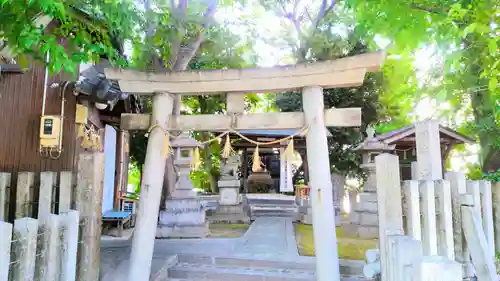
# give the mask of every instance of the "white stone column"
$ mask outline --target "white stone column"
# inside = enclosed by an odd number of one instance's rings
[[[0,221],[0,237],[2,237],[0,240],[0,281],[8,281],[10,262],[11,239],[12,235],[12,224],[6,222]]]
[[[61,171],[60,174],[59,195],[59,207],[58,209],[59,213],[67,212],[69,211],[71,207],[72,189],[73,184],[72,183],[72,172],[70,171]]]
[[[15,219],[14,225],[12,249],[12,260],[17,262],[12,265],[11,272],[12,280],[34,280],[36,255],[38,222],[36,219],[28,218]]]
[[[9,195],[8,194],[10,183],[10,173],[0,173],[0,220],[2,220],[7,221],[8,217],[8,211],[6,207],[8,200]]]
[[[439,121],[436,120],[429,119],[415,124],[416,132],[416,145],[418,166],[419,180],[433,180],[442,179],[443,175],[442,168],[442,161],[439,131]]]
[[[376,169],[377,197],[379,220],[379,236],[381,268],[381,281],[392,281],[390,274],[391,258],[390,248],[387,240],[389,235],[404,235],[403,224],[403,218],[402,204],[401,200],[394,200],[394,198],[401,198],[401,184],[399,170],[399,158],[395,155],[384,153],[375,158]]]
[[[311,189],[311,202],[313,214],[313,230],[316,252],[316,280],[321,281],[340,281],[339,261],[335,228],[334,208],[332,199],[333,193],[330,175],[330,166],[326,132],[325,128],[324,117],[323,88],[319,87],[305,87],[302,93],[305,120],[309,130],[306,138],[307,156],[310,176],[309,185]]]
[[[143,179],[140,196],[140,206],[137,216],[137,221],[133,237],[128,281],[149,280],[151,269],[155,238],[163,183],[166,163],[166,158],[161,154],[165,137],[165,133],[159,128],[155,128],[150,134],[148,140]],[[154,94],[153,101],[153,110],[151,119],[153,124],[158,124],[164,128],[167,126],[169,117],[172,111],[173,101],[173,96],[167,93]]]
[[[51,214],[52,197],[53,185],[55,177],[55,172],[41,172],[40,177],[40,190],[39,194],[38,213],[38,219],[44,219]]]
[[[72,210],[67,212],[60,215],[61,221],[61,236],[60,259],[61,263],[60,272],[60,281],[75,281],[76,277],[76,270],[77,254],[78,244],[79,222],[79,215],[78,211]]]
[[[59,257],[60,239],[59,235],[60,227],[60,216],[48,213],[43,219],[39,219],[40,224],[39,226],[38,244],[38,248],[36,262],[35,280],[46,281],[54,281],[59,280],[60,256]]]

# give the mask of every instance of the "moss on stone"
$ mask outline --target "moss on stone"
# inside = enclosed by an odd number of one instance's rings
[[[223,238],[237,238],[243,236],[244,233],[248,230],[249,226],[248,224],[215,224],[211,223],[209,226],[210,232],[211,232],[210,237]]]
[[[354,237],[347,237],[341,227],[337,227],[336,230],[338,245],[339,256],[341,259],[364,260],[366,250],[376,248],[378,247],[378,240],[362,239]],[[307,256],[315,256],[315,250],[313,234],[313,229],[311,225],[295,224],[295,228],[296,240],[300,255]]]

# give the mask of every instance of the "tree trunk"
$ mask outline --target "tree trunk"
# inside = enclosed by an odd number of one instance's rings
[[[466,58],[470,63],[469,74],[470,83],[468,83],[472,89],[470,92],[471,103],[475,120],[476,130],[478,135],[481,148],[480,159],[482,166],[483,172],[492,172],[500,169],[500,153],[498,136],[500,135],[500,127],[496,120],[495,106],[492,100],[490,90],[475,90],[482,85],[488,85],[488,81],[480,77],[482,70],[481,62],[477,59],[477,54],[481,51],[474,47],[469,38],[468,40],[464,40],[467,48]]]
[[[190,61],[195,55],[199,48],[202,41],[203,41],[204,37],[203,33],[200,33],[197,39],[188,45],[180,49],[173,61],[175,62],[172,68],[172,72],[177,72],[186,70]],[[163,185],[163,191],[162,193],[166,195],[165,198],[172,192],[175,187],[175,184],[177,180],[177,175],[174,168],[173,157],[169,157],[167,160]],[[173,110],[172,115],[180,115],[181,107],[181,95],[176,95],[174,102]]]

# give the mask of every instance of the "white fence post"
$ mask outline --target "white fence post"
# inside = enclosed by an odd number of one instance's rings
[[[79,223],[79,215],[78,211],[71,210],[67,212],[60,215],[61,219],[61,230],[62,234],[61,241],[61,248],[60,257],[61,265],[60,270],[61,272],[60,277],[60,281],[76,281],[76,271],[77,253],[78,245]]]
[[[381,256],[380,255],[381,265],[381,280],[384,281],[390,280],[388,275],[390,264],[390,259],[386,240],[388,235],[404,234],[402,216],[402,204],[401,200],[395,200],[390,198],[401,198],[401,184],[399,172],[399,160],[398,156],[390,154],[382,154],[375,157],[377,181],[377,197],[379,217],[379,240]]]
[[[422,246],[421,241],[415,240],[408,236],[398,235],[389,235],[387,238],[389,258],[388,276],[390,281],[413,281],[412,276],[412,266],[422,258]]]
[[[446,257],[451,260],[455,260],[454,243],[453,230],[452,207],[452,203],[450,182],[446,180],[436,180],[435,183],[435,189],[437,196],[437,210],[439,210],[438,221],[438,232],[439,236],[438,255]]]
[[[482,179],[479,183],[480,197],[482,213],[482,221],[483,227],[486,237],[487,242],[489,246],[489,249],[493,258],[495,257],[495,242],[493,218],[492,193],[492,189],[491,182],[483,180]]]
[[[452,201],[452,208],[453,230],[454,241],[455,259],[463,265],[463,277],[468,278],[472,277],[474,273],[470,260],[470,255],[462,228],[462,224],[461,195],[467,193],[465,174],[457,172],[447,172],[444,178],[450,182]]]
[[[414,180],[410,180],[408,181],[404,181],[403,186],[404,199],[406,203],[406,218],[408,231],[408,235],[417,240],[421,241],[422,237],[420,206],[419,181]]]
[[[10,264],[10,255],[12,235],[12,224],[1,221],[0,222],[0,277],[0,281],[8,281],[9,270]]]
[[[430,180],[424,180],[420,181],[421,203],[422,214],[423,224],[422,238],[423,246],[423,251],[424,255],[437,255],[437,238],[436,215],[435,200],[434,181]]]
[[[0,221],[7,221],[8,217],[8,213],[7,204],[9,195],[8,190],[9,192],[10,180],[11,180],[10,173],[0,173]]]
[[[60,219],[58,215],[53,214],[49,214],[46,218],[39,220],[39,232],[38,247],[36,265],[36,280],[45,281],[59,281],[59,255],[60,239],[59,235],[60,223]]]
[[[11,267],[12,281],[30,280],[34,280],[37,240],[38,220],[31,218],[21,218],[15,220],[14,225],[12,249],[12,258],[13,262]]]
[[[488,246],[480,218],[480,214],[474,206],[474,198],[469,194],[464,194],[462,197],[462,216],[463,222],[462,226],[471,256],[473,265],[476,270],[478,281],[491,281],[498,280],[496,273],[496,268],[493,259],[489,250],[488,251]]]
[[[494,216],[495,240],[495,248],[497,253],[500,253],[500,182],[497,182],[493,184],[492,188],[493,198]]]
[[[39,195],[38,210],[38,214],[37,218],[43,220],[52,213],[51,212],[52,197],[53,185],[55,177],[54,172],[40,172],[40,184]]]
[[[16,199],[15,218],[17,219],[25,217],[29,217],[32,216],[32,207],[31,205],[32,189],[34,182],[34,172],[18,172],[18,178],[16,190]]]
[[[479,219],[482,225],[482,218],[481,213],[482,215],[481,204],[481,197],[480,193],[479,182],[477,181],[473,181],[469,180],[468,182],[467,180],[467,193],[471,195],[472,195],[473,204],[471,205],[475,208],[479,215]]]
[[[455,261],[439,256],[426,256],[420,261],[416,263],[415,268],[415,273],[414,281],[458,281],[462,280],[462,265]]]
[[[58,209],[59,213],[62,213],[67,212],[71,209],[72,189],[72,172],[68,171],[61,171],[60,174],[59,190]]]

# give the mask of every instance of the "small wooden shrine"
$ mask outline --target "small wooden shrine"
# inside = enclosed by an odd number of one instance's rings
[[[233,149],[237,151],[242,151],[241,158],[240,176],[242,180],[242,187],[244,192],[248,191],[248,182],[255,180],[267,182],[272,182],[274,192],[280,192],[280,179],[284,178],[282,166],[283,162],[280,158],[280,151],[287,147],[287,143],[278,143],[270,145],[259,145],[259,154],[261,159],[262,167],[262,171],[252,171],[252,156],[255,150],[256,145],[236,135],[230,134]],[[297,130],[241,130],[239,133],[249,139],[258,142],[270,142],[284,138],[288,136],[296,134]],[[291,181],[294,183],[301,179],[308,183],[308,169],[306,153],[306,141],[304,136],[297,136],[293,138],[294,145],[294,149],[300,154],[302,161],[301,165],[291,173],[292,177]],[[328,130],[326,135],[331,136]]]
[[[381,143],[386,147],[390,147],[393,149],[393,153],[398,155],[400,164],[401,180],[411,180],[411,163],[417,161],[416,154],[416,147],[415,124],[413,124],[402,128],[369,138],[362,144],[363,148],[369,149],[372,145],[378,147]],[[458,144],[472,144],[476,142],[473,139],[461,134],[450,128],[439,124],[439,128],[441,147],[442,164],[445,165],[447,159],[453,147]],[[442,171],[445,171],[444,166]]]

